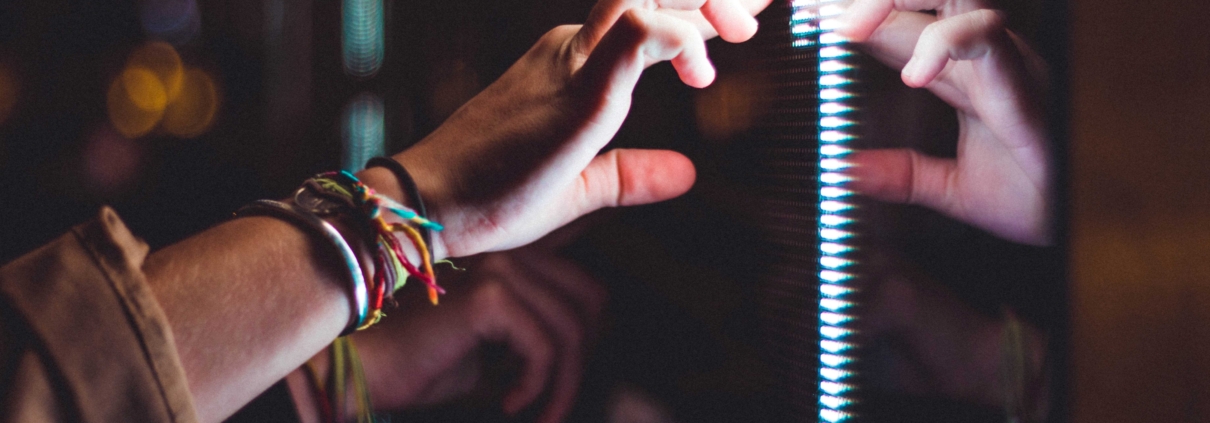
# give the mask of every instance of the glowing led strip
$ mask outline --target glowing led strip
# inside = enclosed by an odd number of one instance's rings
[[[851,51],[843,38],[832,32],[837,28],[837,18],[848,4],[847,0],[790,0],[793,10],[790,24],[795,47],[818,49],[819,147],[819,178],[820,300],[818,305],[820,326],[820,344],[818,401],[820,422],[846,422],[855,416],[849,409],[854,402],[849,396],[855,388],[849,381],[854,374],[850,369],[854,360],[850,355],[854,346],[849,339],[854,332],[850,326],[855,317],[847,312],[853,303],[847,299],[854,291],[848,284],[854,275],[845,270],[854,263],[846,256],[854,249],[845,242],[853,235],[845,228],[854,221],[847,215],[853,207],[845,199],[853,193],[845,187],[851,178],[844,173],[850,165],[843,159],[852,151],[845,145],[856,137],[851,128],[855,123],[850,116],[854,109],[847,102],[854,96],[850,89],[853,67],[848,61]]]

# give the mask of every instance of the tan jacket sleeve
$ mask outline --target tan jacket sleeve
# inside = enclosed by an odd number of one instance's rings
[[[79,226],[52,242],[0,268],[0,422],[197,422],[197,418],[166,317],[149,289],[141,269],[149,247],[131,234],[112,209],[102,208],[97,219]]]

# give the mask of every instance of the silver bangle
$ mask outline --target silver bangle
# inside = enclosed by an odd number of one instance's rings
[[[253,202],[241,208],[235,213],[236,218],[257,215],[281,218],[300,225],[311,232],[322,235],[340,254],[349,270],[352,291],[350,297],[351,315],[349,324],[341,334],[343,336],[352,333],[364,324],[369,310],[366,277],[357,256],[343,236],[334,226],[310,212],[294,205],[272,200],[261,199]]]

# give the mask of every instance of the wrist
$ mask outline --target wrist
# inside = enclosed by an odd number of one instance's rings
[[[372,167],[355,174],[359,179],[376,192],[415,210],[419,209],[418,205],[411,200],[412,196],[391,171],[380,167]],[[432,176],[407,168],[413,175],[420,196],[424,201],[428,212],[426,217],[437,223],[442,223],[438,210],[440,210],[439,197],[432,188]],[[440,260],[448,256],[441,231],[431,231],[430,248],[433,260]],[[414,259],[419,260],[419,252],[409,247],[409,255],[415,254]],[[410,246],[409,242],[404,242],[404,246]],[[394,159],[399,160],[397,155]]]

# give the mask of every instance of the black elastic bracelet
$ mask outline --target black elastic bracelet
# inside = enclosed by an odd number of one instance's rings
[[[415,212],[421,217],[428,219],[427,212],[421,196],[414,180],[406,169],[397,161],[391,158],[382,156],[370,159],[366,164],[365,168],[380,167],[386,168],[394,174],[411,202]],[[431,230],[424,227],[420,227],[421,236],[429,249],[429,253],[430,258],[434,257],[433,245],[431,241]]]

